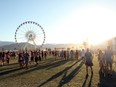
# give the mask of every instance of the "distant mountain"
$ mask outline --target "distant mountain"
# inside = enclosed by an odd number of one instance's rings
[[[23,49],[27,47],[29,49],[33,49],[35,46],[31,44],[27,43],[29,44],[25,43],[18,43],[20,44],[15,43],[14,44],[6,45],[0,47],[0,49],[3,49],[4,47],[4,50],[12,50]]]
[[[0,47],[3,46],[13,44],[15,42],[5,41],[0,41]]]
[[[29,43],[28,44],[24,43],[20,43],[18,44],[14,43],[9,45],[0,46],[0,49],[4,48],[4,50],[11,50],[20,49],[24,49],[26,47],[29,49],[34,49],[35,47],[35,46]],[[52,48],[50,49],[58,48],[62,48],[60,49],[65,48],[63,49],[67,48],[65,49],[70,48],[75,48],[79,45],[75,44],[44,44],[42,48],[44,49],[47,48]],[[38,47],[39,49],[39,46]]]
[[[58,48],[62,48],[60,49],[65,48],[63,49],[68,48],[76,48],[80,45],[76,44],[45,44],[44,43],[43,48],[52,48],[50,49]]]
[[[35,49],[35,46],[29,43],[28,44],[24,43],[21,43],[17,44],[13,42],[1,41],[0,42],[0,50],[4,48],[4,50],[12,50],[23,49],[27,47],[29,49]],[[65,49],[69,48],[72,49],[76,49],[80,47],[82,45],[78,44],[44,44],[42,48],[43,49],[49,48],[52,49],[56,49],[54,48],[61,49]],[[97,48],[95,49],[102,48],[103,48],[103,49],[107,47],[107,44],[106,43],[102,43],[93,47]],[[39,49],[39,46],[38,47]]]

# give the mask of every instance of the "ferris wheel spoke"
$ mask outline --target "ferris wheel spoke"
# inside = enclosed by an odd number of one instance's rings
[[[38,39],[42,39],[43,41],[44,37],[37,37]]]
[[[43,42],[43,40],[38,39],[35,41],[39,42]]]
[[[24,27],[26,32],[30,30],[29,29],[27,26],[29,24],[24,24],[26,25],[22,27]]]
[[[21,35],[16,37],[18,39],[26,39],[25,36]]]
[[[43,32],[43,30],[38,26],[37,26],[33,29],[37,32]]]
[[[44,39],[46,37],[42,36],[36,36],[36,38],[40,39]]]
[[[36,39],[35,43],[38,45],[39,45],[43,42],[40,41],[37,41]]]
[[[25,31],[26,33],[25,28],[21,28],[20,30],[19,28],[19,32],[25,33]]]
[[[23,33],[17,33],[17,35],[26,35]]]
[[[33,25],[32,28],[32,30],[34,30],[36,26],[37,25]]]
[[[17,40],[19,43],[26,42],[26,39],[23,38],[22,40],[21,38]]]
[[[31,28],[32,32],[34,29],[35,25],[32,25]]]
[[[43,41],[43,38],[36,38],[36,40],[40,40]]]
[[[37,36],[43,35],[43,33],[36,33]]]
[[[20,42],[23,41],[23,42],[27,39],[23,38],[15,38],[19,40],[16,40]]]
[[[45,34],[43,32],[36,32],[37,35]]]
[[[32,31],[31,27],[31,23],[28,27],[28,31]]]
[[[33,43],[36,50],[37,46],[34,40],[33,41]]]
[[[26,32],[26,28],[24,26],[20,26],[22,27],[18,30],[21,31],[25,33]]]
[[[17,39],[24,39],[26,37],[17,37]]]
[[[14,38],[18,39],[25,39],[25,37],[23,36],[19,36]]]
[[[39,27],[38,27],[34,29],[38,31],[36,32],[43,32],[43,30]]]
[[[31,24],[28,26],[28,31],[32,31],[32,29],[31,26],[32,28]]]
[[[27,25],[26,25],[24,26],[22,27],[24,27],[26,32],[30,29],[27,27]]]
[[[16,38],[18,42],[25,42],[27,40],[24,38]]]
[[[40,31],[42,32],[40,27],[38,26],[37,26],[33,29],[37,32],[41,32]]]
[[[42,35],[36,35],[36,37],[39,37],[37,38],[42,37],[44,38],[46,36]]]
[[[28,47],[28,42],[26,43],[24,43],[24,49]]]
[[[36,43],[33,39],[33,44],[36,45]]]
[[[42,34],[35,34],[38,36],[44,36],[44,34],[40,33]]]

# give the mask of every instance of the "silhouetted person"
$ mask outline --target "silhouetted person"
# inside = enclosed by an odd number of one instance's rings
[[[112,76],[112,69],[113,57],[113,52],[110,47],[111,46],[108,46],[106,51],[105,52],[105,56],[106,66],[108,74],[108,76]]]
[[[2,55],[2,65],[4,65],[5,57],[5,52],[3,50]]]
[[[28,69],[28,65],[29,59],[29,53],[26,51],[24,54],[25,61],[25,65],[26,69]]]
[[[7,64],[9,64],[10,56],[9,50],[6,54],[6,60]]]
[[[18,61],[21,69],[22,67],[23,69],[24,63],[24,57],[22,52],[20,50],[19,52],[18,57]]]
[[[100,70],[99,68],[99,74],[103,74],[104,76],[104,63],[105,63],[104,59],[104,55],[101,49],[100,51],[99,49],[98,58]]]
[[[79,55],[79,51],[77,49],[75,53],[75,57],[78,61]]]
[[[85,51],[86,50],[82,49],[81,54],[82,61],[85,62]]]
[[[92,74],[93,73],[92,66],[93,66],[92,59],[92,54],[89,50],[88,48],[87,51],[85,54],[85,59],[86,63],[85,61],[86,69],[86,74],[88,77],[88,67],[92,68],[91,69]]]

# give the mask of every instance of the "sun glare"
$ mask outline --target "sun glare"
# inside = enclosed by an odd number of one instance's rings
[[[113,12],[112,10],[100,7],[94,7],[92,8],[80,8],[75,14],[75,12],[62,23],[61,28],[60,26],[61,31],[65,33],[65,37],[64,37],[67,41],[68,42],[73,41],[71,42],[77,43],[81,43],[85,40],[88,39],[89,44],[96,45],[94,44],[98,44],[110,38],[115,36],[115,32],[114,32],[116,28],[116,24],[115,26],[116,20],[116,16],[115,18],[116,12]]]

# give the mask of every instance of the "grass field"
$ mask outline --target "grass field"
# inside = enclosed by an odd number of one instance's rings
[[[54,57],[50,56],[47,60],[44,60],[37,65],[31,64],[29,64],[29,69],[20,69],[16,59],[11,59],[11,61],[10,65],[6,66],[0,67],[0,87],[111,87],[116,87],[116,66],[114,63],[113,66],[113,76],[111,77],[100,77],[98,73],[99,69],[99,67],[98,62],[96,58],[93,59],[94,66],[93,67],[93,73],[92,75],[89,68],[89,75],[90,76],[86,77],[85,67],[85,63],[84,65],[81,60],[79,62],[79,60],[77,61],[76,59],[72,60],[65,61],[65,60],[58,58],[55,61]],[[98,86],[98,83],[100,83],[100,85]]]

